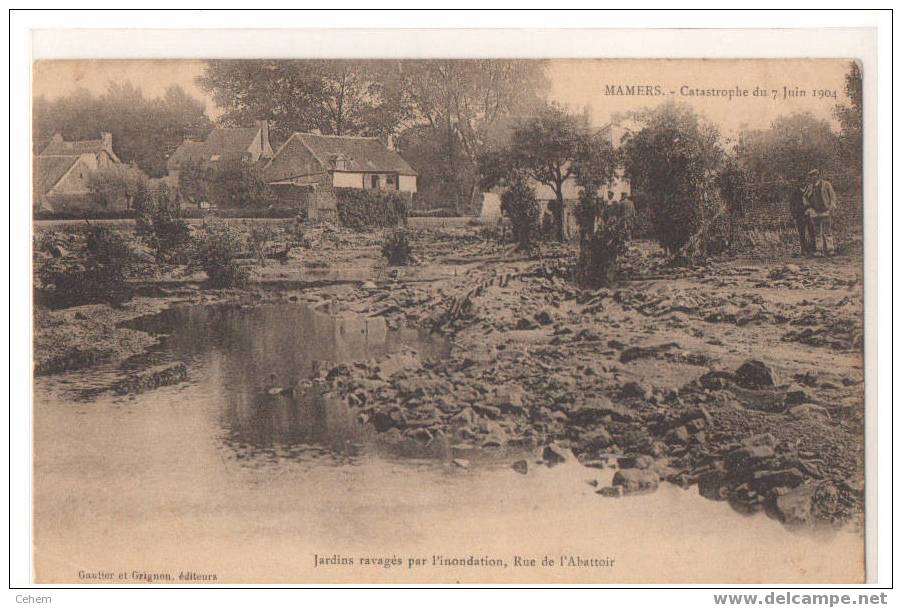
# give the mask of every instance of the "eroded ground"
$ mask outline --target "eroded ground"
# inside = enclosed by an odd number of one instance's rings
[[[174,270],[140,283],[138,296],[118,309],[100,305],[35,311],[35,358],[37,374],[54,373],[137,355],[157,340],[127,325],[129,320],[183,303],[313,301],[337,315],[383,316],[390,326],[424,327],[450,338],[451,357],[434,361],[401,354],[382,360],[318,367],[316,382],[327,398],[344,399],[387,441],[448,442],[459,466],[467,467],[471,451],[516,447],[535,448],[536,457],[510,463],[518,472],[574,458],[593,467],[618,466],[612,485],[598,488],[599,500],[612,500],[626,493],[654,491],[661,482],[698,487],[704,497],[728,501],[741,512],[763,510],[789,524],[860,522],[863,502],[863,343],[861,259],[852,255],[829,259],[720,259],[695,268],[666,268],[650,243],[632,243],[622,282],[610,288],[584,291],[568,280],[569,251],[549,245],[532,257],[479,237],[479,228],[463,226],[444,230],[418,230],[413,237],[418,265],[386,269],[380,255],[381,237],[321,227],[307,232],[307,246],[293,249],[284,264],[269,261],[246,290],[204,290],[201,276],[186,276]]]

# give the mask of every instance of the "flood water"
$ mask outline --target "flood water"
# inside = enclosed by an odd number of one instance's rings
[[[414,330],[390,331],[378,320],[334,318],[302,304],[256,307],[190,307],[172,310],[140,322],[142,328],[165,336],[160,346],[139,362],[36,380],[34,411],[34,570],[38,582],[140,582],[141,573],[168,575],[175,584],[183,572],[205,577],[181,582],[253,583],[358,582],[859,582],[862,576],[862,536],[852,532],[792,532],[762,515],[748,516],[665,483],[656,494],[616,499],[598,497],[587,480],[609,481],[611,472],[570,465],[549,468],[535,465],[525,477],[510,469],[513,454],[473,455],[468,470],[452,465],[448,445],[400,451],[381,444],[376,434],[358,423],[355,412],[310,390],[291,398],[267,394],[268,387],[292,385],[312,375],[315,361],[360,361],[411,347],[423,357],[445,357],[449,346]],[[188,365],[189,381],[126,398],[103,392],[85,399],[85,389],[97,390],[120,378],[124,368],[181,361]],[[574,556],[610,565],[517,567],[517,561],[546,557]],[[487,560],[488,565],[433,566],[435,557]],[[113,581],[84,578],[99,572],[113,573]],[[385,558],[377,565],[365,563],[367,558]]]

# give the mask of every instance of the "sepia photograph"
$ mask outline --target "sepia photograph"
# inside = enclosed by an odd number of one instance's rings
[[[353,583],[510,584],[857,584],[865,582],[865,242],[864,111],[862,82],[870,77],[859,58],[374,58],[360,57],[37,59],[31,63],[31,240],[33,363],[32,567],[35,583],[86,585],[181,585]]]

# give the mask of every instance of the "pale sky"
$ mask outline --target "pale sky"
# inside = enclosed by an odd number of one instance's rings
[[[673,60],[633,59],[579,60],[549,60],[550,98],[577,110],[589,106],[595,124],[599,126],[607,122],[612,114],[653,106],[670,99],[687,102],[720,127],[723,133],[729,135],[743,127],[766,128],[778,115],[806,111],[832,122],[832,109],[838,101],[845,102],[844,79],[849,60],[836,59],[746,60],[677,59]],[[178,84],[189,93],[205,102],[208,115],[214,118],[220,113],[215,105],[194,82],[203,69],[203,62],[196,60],[73,60],[36,62],[34,70],[33,93],[52,99],[83,87],[95,93],[105,91],[108,82],[129,80],[141,88],[147,97],[159,97],[169,85]],[[727,90],[736,88],[749,90],[748,97],[706,97],[684,95],[691,89],[710,89]],[[628,86],[641,87],[643,92],[654,91],[657,86],[664,95],[607,95],[607,87],[619,87],[626,93]],[[806,95],[784,98],[784,87],[791,91],[804,91]],[[837,97],[817,97],[816,90],[835,92]],[[767,97],[751,95],[755,87],[768,91]]]

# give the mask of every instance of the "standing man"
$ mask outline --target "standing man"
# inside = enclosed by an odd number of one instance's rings
[[[788,185],[790,200],[789,202],[790,212],[795,222],[799,234],[800,250],[802,256],[810,255],[814,253],[815,241],[813,224],[807,212],[809,208],[806,206],[805,193],[807,185],[800,186],[796,185]]]
[[[826,256],[832,256],[835,252],[834,239],[832,229],[832,214],[837,205],[837,198],[831,183],[828,180],[821,178],[819,169],[814,169],[808,172],[808,184],[803,194],[804,199],[808,208],[807,213],[813,224],[815,240],[814,245],[815,255],[822,254]]]

